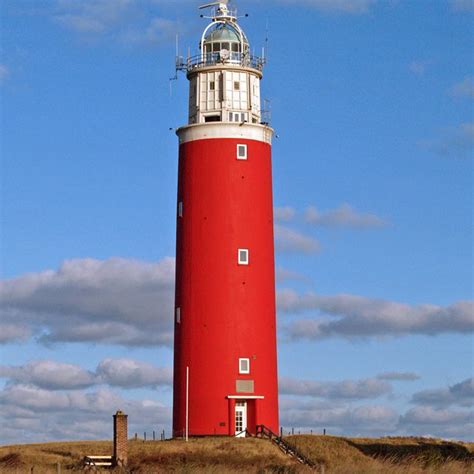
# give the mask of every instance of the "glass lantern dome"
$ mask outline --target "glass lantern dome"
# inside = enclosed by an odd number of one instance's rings
[[[249,44],[246,36],[240,28],[230,22],[218,22],[208,31],[207,31],[203,41],[203,49],[206,54],[219,54],[224,51],[228,52],[230,60],[239,58],[242,53],[247,53],[249,49]]]

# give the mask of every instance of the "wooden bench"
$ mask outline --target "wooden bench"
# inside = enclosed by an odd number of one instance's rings
[[[92,456],[85,456],[84,459],[84,467],[112,467],[113,465],[113,457],[111,456],[94,456],[90,455]]]

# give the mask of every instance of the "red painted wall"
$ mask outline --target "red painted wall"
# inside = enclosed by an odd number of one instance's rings
[[[254,380],[255,390],[252,394],[265,397],[248,403],[255,408],[249,411],[249,428],[252,432],[257,424],[265,424],[277,433],[279,428],[278,406],[274,260],[271,149],[269,144],[253,140],[223,138],[191,141],[180,146],[178,193],[178,202],[183,201],[183,217],[177,217],[176,307],[181,307],[181,324],[175,323],[174,397],[173,418],[174,436],[182,436],[185,430],[186,366],[190,367],[189,400],[189,435],[234,435],[233,402],[226,397],[236,394],[236,380]],[[249,248],[249,266],[238,265],[237,252],[239,248]],[[239,375],[238,360],[243,357],[250,358],[250,375]],[[238,143],[248,145],[248,160],[236,160]]]

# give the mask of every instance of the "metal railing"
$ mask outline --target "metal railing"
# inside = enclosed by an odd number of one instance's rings
[[[323,466],[319,465],[304,455],[293,445],[284,440],[281,436],[277,435],[264,425],[257,425],[256,430],[256,437],[264,438],[268,439],[275,444],[286,454],[292,457],[302,464],[304,464],[314,469],[319,469],[324,470]]]
[[[205,53],[202,55],[191,56],[185,59],[184,57],[180,56],[176,58],[176,69],[185,71],[188,73],[196,69],[210,66],[221,65],[236,65],[255,69],[262,71],[265,64],[265,59],[260,57],[254,56],[248,53],[232,52],[228,52],[225,56],[219,52],[213,53]]]

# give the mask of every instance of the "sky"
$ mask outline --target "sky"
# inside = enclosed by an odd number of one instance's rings
[[[263,96],[268,99],[275,134],[273,157],[281,425],[289,429],[355,436],[417,435],[474,441],[472,188],[474,135],[473,0],[238,0],[239,13],[250,15],[240,21],[257,55],[265,45],[268,59],[262,84]],[[178,140],[173,130],[187,122],[187,79],[181,74],[173,81],[177,32],[180,56],[195,52],[207,20],[199,18],[199,0],[1,0],[0,81],[1,111],[0,344],[0,443],[111,438],[112,414],[119,408],[130,414],[130,433],[171,431],[173,301]]]

